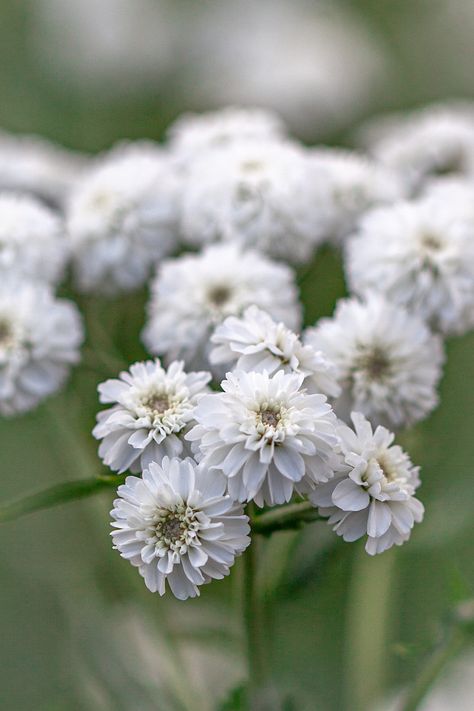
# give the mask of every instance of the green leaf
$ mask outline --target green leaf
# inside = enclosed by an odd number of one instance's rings
[[[0,523],[14,520],[24,515],[97,494],[105,490],[109,490],[118,486],[124,481],[125,475],[106,475],[94,478],[64,482],[53,486],[15,501],[0,506]]]

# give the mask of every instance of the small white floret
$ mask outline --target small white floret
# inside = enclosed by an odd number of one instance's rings
[[[126,560],[138,569],[149,591],[164,595],[167,583],[174,596],[182,600],[199,595],[199,587],[213,579],[221,579],[228,574],[236,556],[240,555],[250,543],[248,519],[241,506],[235,503],[225,492],[225,478],[196,464],[191,458],[183,460],[165,457],[160,464],[152,462],[141,478],[129,476],[119,489],[112,513],[114,531],[112,535],[114,546]]]
[[[151,353],[166,356],[167,360],[183,358],[188,366],[207,367],[210,347],[209,338],[215,327],[226,317],[233,314],[240,314],[249,306],[254,303],[291,328],[299,328],[301,313],[293,272],[288,266],[274,262],[252,250],[244,251],[236,245],[216,245],[206,249],[200,254],[189,254],[163,262],[152,284],[152,295],[148,308],[148,320],[143,333],[144,343]]]
[[[310,499],[323,516],[328,516],[328,522],[345,541],[351,542],[367,535],[366,550],[371,555],[383,552],[394,545],[402,545],[410,536],[414,524],[423,521],[424,507],[414,494],[419,485],[419,468],[414,466],[405,452],[397,445],[393,445],[394,435],[380,425],[374,432],[371,425],[360,413],[352,413],[354,430],[344,424],[338,428],[341,444],[344,474],[339,474],[328,483],[319,485],[310,494]]]
[[[303,374],[286,374],[281,370],[274,374],[238,371],[229,373],[221,385],[224,392],[208,394],[201,399],[195,411],[196,425],[186,437],[195,443],[197,456],[202,458],[203,466],[224,474],[228,481],[228,491],[233,498],[241,502],[254,500],[258,506],[287,503],[295,492],[302,494],[312,490],[317,482],[327,481],[333,476],[338,442],[335,429],[336,418],[324,395],[308,394],[303,386]]]
[[[438,404],[438,385],[442,372],[444,357],[442,342],[439,336],[433,335],[423,321],[401,307],[391,304],[378,294],[370,293],[366,300],[346,299],[338,302],[334,317],[322,319],[314,328],[306,330],[305,342],[322,351],[335,365],[342,393],[334,405],[336,413],[347,422],[351,410],[356,410],[366,415],[373,423],[382,424],[395,428],[411,425],[427,416]]]
[[[99,455],[107,466],[120,473],[129,470],[135,473],[149,466],[152,461],[160,462],[164,456],[185,456],[191,452],[184,436],[194,423],[195,406],[201,394],[207,391],[207,385],[211,377],[207,372],[184,372],[182,362],[172,362],[167,370],[161,367],[160,360],[132,364],[129,371],[122,372],[119,379],[110,379],[99,385],[100,402],[113,405],[98,414],[93,434],[100,441]]]
[[[276,322],[269,314],[255,306],[250,306],[241,317],[228,316],[223,323],[217,327],[211,338],[211,342],[214,346],[210,353],[210,364],[231,365],[239,370],[260,372],[267,371],[270,375],[279,370],[289,373],[304,374],[304,386],[309,392],[318,393],[333,397],[339,395],[340,387],[336,378],[336,368],[322,352],[302,343],[299,337],[281,322]]]

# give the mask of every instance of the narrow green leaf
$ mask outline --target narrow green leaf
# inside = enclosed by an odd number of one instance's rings
[[[0,523],[14,520],[24,515],[97,494],[105,490],[109,490],[118,486],[124,481],[126,475],[106,475],[97,477],[60,483],[12,502],[0,506]]]

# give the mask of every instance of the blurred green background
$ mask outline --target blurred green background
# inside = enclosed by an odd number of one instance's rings
[[[1,527],[0,644],[0,708],[4,711],[151,711],[210,710],[245,678],[239,610],[240,565],[228,580],[203,588],[201,598],[184,604],[150,595],[133,569],[111,550],[108,513],[113,495],[106,494],[27,517]],[[474,406],[474,334],[447,343],[448,359],[441,391],[441,406],[428,421],[400,438],[422,470],[426,518],[405,547],[371,560],[359,544],[345,545],[322,524],[314,524],[300,534],[278,534],[263,546],[260,586],[268,606],[268,637],[276,679],[294,700],[296,711],[367,711],[414,678],[456,603],[473,595]],[[75,149],[97,152],[123,137],[161,139],[165,127],[180,111],[218,106],[222,96],[220,69],[223,49],[240,31],[249,41],[262,42],[248,3],[134,0],[0,0],[0,126],[13,132],[39,133]],[[287,118],[302,138],[349,145],[357,121],[378,111],[405,108],[435,99],[474,95],[474,6],[470,0],[356,0],[337,3],[344,12],[335,23],[356,22],[374,44],[374,83],[368,88],[353,115],[338,107],[336,95],[326,112],[324,93],[311,95],[303,85],[300,110]],[[79,367],[64,392],[29,415],[0,422],[1,501],[5,502],[55,482],[92,475],[100,469],[90,432],[95,418],[97,374]],[[138,339],[146,296],[145,292],[115,301],[94,304],[88,312],[109,328],[127,360],[145,356]],[[323,250],[302,286],[307,324],[332,310],[344,287],[339,256]],[[319,3],[262,4],[279,51],[272,57],[276,70],[291,67],[292,49],[278,40],[289,16],[298,25]],[[236,78],[236,95],[241,98],[246,77]],[[450,707],[465,711],[461,701]],[[426,708],[439,709],[434,699]]]

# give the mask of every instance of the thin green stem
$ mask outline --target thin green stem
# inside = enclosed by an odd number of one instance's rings
[[[466,643],[467,636],[462,628],[454,624],[442,643],[431,656],[427,662],[425,667],[406,697],[400,711],[416,711],[442,672],[451,660],[456,657]]]
[[[244,556],[244,574],[243,607],[247,646],[248,673],[249,681],[249,702],[252,709],[268,679],[266,655],[266,638],[264,626],[264,616],[262,602],[257,585],[257,571],[258,567],[257,560],[259,542],[254,540],[247,550]]]
[[[123,483],[125,477],[118,475],[103,476],[98,477],[61,483],[4,505],[0,507],[0,523],[14,520],[24,515],[97,494],[105,490],[113,488]]]
[[[269,535],[275,531],[288,530],[299,528],[306,523],[322,520],[317,510],[309,501],[281,506],[259,515],[252,515],[251,520],[252,532],[264,535]]]

